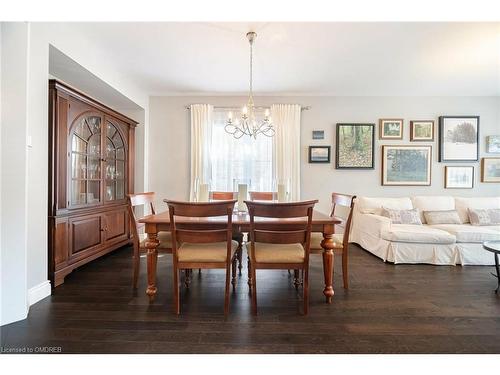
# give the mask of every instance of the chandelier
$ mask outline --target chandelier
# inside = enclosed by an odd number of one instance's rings
[[[253,96],[253,44],[257,34],[254,32],[248,32],[246,35],[250,45],[250,68],[249,91],[249,96],[247,104],[242,108],[241,113],[237,118],[233,119],[233,113],[229,112],[225,127],[225,131],[237,139],[241,138],[243,135],[247,135],[256,139],[258,134],[262,134],[268,137],[274,136],[275,132],[269,112],[269,108],[265,110],[264,116],[264,120],[257,120],[255,111],[257,110],[254,105]]]

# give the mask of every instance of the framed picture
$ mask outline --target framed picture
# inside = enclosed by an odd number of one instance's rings
[[[491,135],[493,136],[489,136],[486,138],[487,150],[488,153],[500,153],[500,135]]]
[[[382,148],[382,185],[405,186],[429,186],[431,183],[431,169],[432,147],[428,146],[398,145],[384,145]]]
[[[490,183],[490,182],[495,183],[500,183],[500,156],[495,158],[482,158],[481,169],[481,182]]]
[[[312,139],[317,140],[325,139],[324,138],[324,131],[322,130],[313,130],[312,133]]]
[[[379,139],[388,139],[392,140],[399,139],[403,139],[403,119],[379,119]]]
[[[439,119],[439,162],[455,162],[479,161],[479,116],[441,116]]]
[[[434,141],[434,120],[416,120],[414,121],[410,121],[410,141]]]
[[[336,169],[374,169],[374,153],[375,131],[375,124],[337,124],[336,131]]]
[[[309,146],[309,163],[330,163],[330,151],[331,147],[329,146]]]
[[[474,166],[445,166],[445,188],[452,189],[468,189],[473,188],[474,182]]]

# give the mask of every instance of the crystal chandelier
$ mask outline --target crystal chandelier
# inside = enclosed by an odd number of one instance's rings
[[[257,135],[260,134],[270,137],[274,136],[275,132],[269,112],[269,108],[265,110],[264,119],[259,121],[256,119],[255,108],[253,98],[253,44],[257,34],[254,32],[248,32],[246,35],[250,45],[250,68],[249,91],[249,96],[247,104],[242,109],[239,118],[233,119],[233,113],[229,112],[225,127],[225,131],[237,139],[241,138],[243,135],[247,135],[256,139]]]

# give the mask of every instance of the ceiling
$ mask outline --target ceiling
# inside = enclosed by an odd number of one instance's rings
[[[264,95],[413,96],[500,96],[500,23],[178,23],[71,23],[67,27],[80,28],[83,35],[92,43],[106,51],[107,58],[113,61],[120,73],[134,79],[139,87],[151,95],[217,95],[240,94],[248,90],[249,46],[244,34],[252,29],[258,34],[254,50],[254,92]]]

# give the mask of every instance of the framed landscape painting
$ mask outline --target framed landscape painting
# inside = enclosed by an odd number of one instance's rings
[[[329,146],[309,146],[309,163],[329,163],[330,161],[330,153],[331,147]]]
[[[428,142],[434,141],[434,120],[426,120],[424,121],[410,121],[410,141],[430,141]]]
[[[474,182],[474,166],[445,166],[445,188],[452,189],[458,189],[473,188]]]
[[[379,119],[379,138],[382,139],[396,140],[397,139],[403,139],[403,119]]]
[[[375,124],[337,124],[336,131],[336,169],[374,169],[374,152],[375,130]]]
[[[439,162],[455,162],[479,161],[479,116],[441,116],[439,119]]]
[[[382,145],[382,185],[391,186],[427,186],[431,184],[431,169],[432,147],[428,146],[398,145]]]
[[[491,135],[493,136],[488,136],[486,140],[487,146],[487,152],[490,153],[500,153],[500,135]]]
[[[482,166],[481,175],[481,181],[488,183],[492,182],[493,183],[500,183],[500,157],[495,158],[482,158],[481,168]]]

